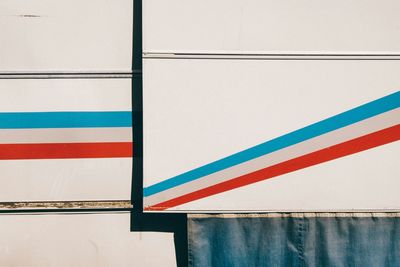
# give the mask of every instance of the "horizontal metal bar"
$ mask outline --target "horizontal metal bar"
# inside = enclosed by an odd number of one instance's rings
[[[35,210],[58,210],[56,211],[65,210],[103,210],[121,210],[132,209],[133,206],[130,200],[104,200],[100,201],[33,201],[11,202],[0,202],[0,212],[5,211],[10,211],[14,212],[18,210],[26,210],[30,211]]]
[[[200,53],[143,53],[143,58],[148,59],[214,59],[237,60],[400,60],[400,54],[222,54]]]
[[[129,213],[133,210],[131,209],[33,209],[29,210],[0,210],[0,216],[3,215],[49,215],[66,214],[70,215],[79,214],[79,215],[86,214],[90,215],[91,214],[124,214]]]
[[[141,71],[137,70],[126,72],[0,72],[0,79],[124,79],[126,78],[131,79],[134,75],[141,74]]]

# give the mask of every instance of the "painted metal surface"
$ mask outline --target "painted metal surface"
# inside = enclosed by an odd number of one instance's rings
[[[133,19],[133,0],[116,0],[111,2],[106,0],[63,0],[55,2],[50,0],[27,0],[23,1],[3,0],[0,3],[0,72],[10,72],[15,71],[24,72],[63,71],[99,72],[103,71],[131,71]]]
[[[69,0],[65,1],[31,0],[0,0],[0,226],[0,266],[176,266],[176,261],[174,247],[174,237],[172,233],[159,233],[147,231],[176,231],[168,225],[160,227],[141,214],[140,207],[133,209],[131,201],[132,181],[132,136],[131,101],[132,77],[140,76],[141,70],[132,70],[131,64],[142,59],[132,60],[132,24],[133,2],[135,2],[135,36],[140,35],[140,1],[126,0]],[[140,108],[134,100],[136,113]]]
[[[29,266],[33,267],[52,266],[64,267],[77,266],[117,266],[121,267],[136,266],[176,266],[175,254],[172,233],[136,232],[130,232],[130,213],[80,214],[36,214],[0,214],[0,266]]]
[[[400,170],[398,164],[400,129],[400,98],[398,72],[400,68],[400,61],[318,60],[275,60],[155,59],[147,58],[145,62],[144,91],[144,182],[145,210],[184,211],[271,211],[384,210],[399,209],[400,205],[395,188],[399,185]],[[165,111],[161,114],[152,112],[156,109]],[[385,196],[377,199],[374,195]]]
[[[400,54],[400,21],[398,14],[400,3],[396,0],[354,0],[350,2],[345,0],[330,1],[326,0],[296,0],[284,1],[262,0],[205,0],[201,1],[187,0],[148,0],[143,2],[143,19],[144,33],[143,37],[144,53],[197,54],[329,54],[344,54],[348,55],[357,54]]]
[[[130,200],[132,167],[132,154],[131,79],[44,79],[40,80],[32,79],[2,79],[0,83],[0,169],[2,174],[0,178],[0,201],[12,202],[19,201],[64,201],[91,200]]]

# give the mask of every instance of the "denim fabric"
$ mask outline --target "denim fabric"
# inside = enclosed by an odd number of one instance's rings
[[[364,214],[317,214],[261,214],[189,215],[188,222],[189,266],[227,266],[231,267],[272,266],[360,266],[364,267],[395,266],[400,266],[400,213]]]

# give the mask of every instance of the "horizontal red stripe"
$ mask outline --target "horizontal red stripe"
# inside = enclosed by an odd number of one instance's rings
[[[400,139],[400,124],[371,134],[369,134],[328,148],[327,148],[271,166],[215,185],[169,200],[146,208],[148,210],[163,210],[196,200],[230,190],[257,182],[275,177],[292,172],[339,158],[366,150],[389,143],[397,141]]]
[[[100,142],[98,143],[56,143],[34,144],[0,144],[0,160],[11,160],[34,159],[55,159],[78,158],[104,158],[127,157],[132,157],[133,151],[133,146],[132,142]]]

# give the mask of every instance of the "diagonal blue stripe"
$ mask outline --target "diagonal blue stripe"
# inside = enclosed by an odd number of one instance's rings
[[[0,113],[0,129],[18,129],[41,128],[73,128],[96,127],[132,127],[132,116],[130,111],[108,111],[106,112],[24,112],[4,113]]]
[[[144,196],[149,196],[174,187],[197,179],[233,166],[276,151],[335,130],[400,107],[400,90],[392,94],[368,103],[337,115],[287,134],[245,150],[192,170],[150,186],[144,189]]]

